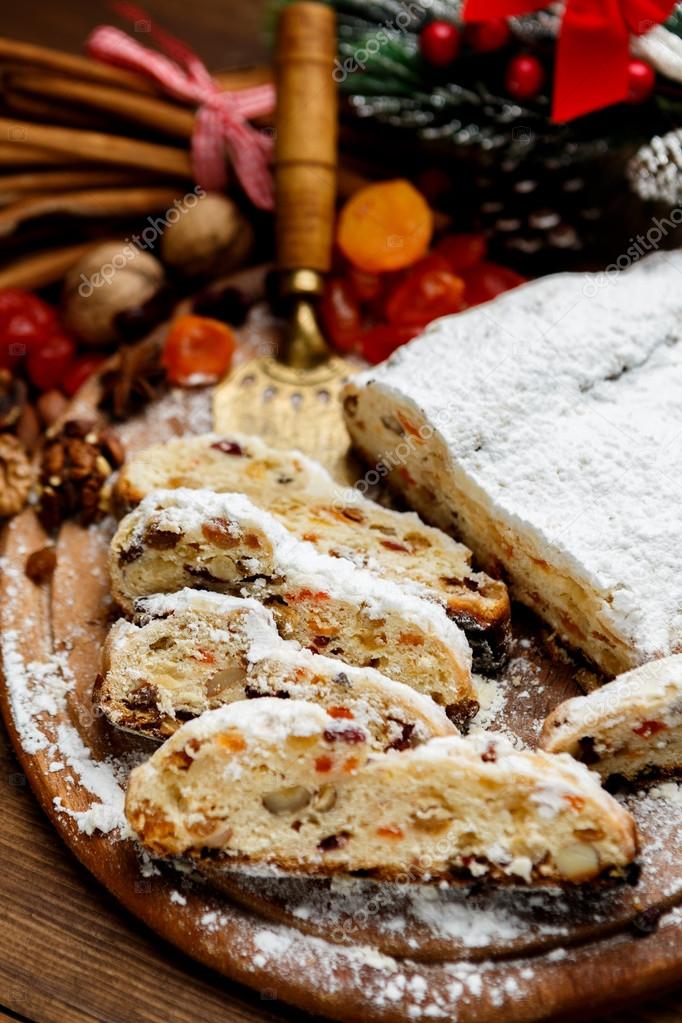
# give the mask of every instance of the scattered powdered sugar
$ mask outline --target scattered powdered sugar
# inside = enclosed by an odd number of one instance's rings
[[[68,665],[67,654],[63,651],[51,655],[44,660],[36,659],[27,663],[22,651],[20,633],[14,629],[5,629],[0,639],[3,667],[13,720],[22,748],[30,755],[43,754],[47,759],[47,770],[51,773],[64,772],[65,778],[75,784],[76,780],[95,798],[88,810],[75,809],[66,805],[63,797],[54,799],[56,809],[73,818],[82,833],[90,835],[97,831],[105,833],[117,832],[121,838],[131,834],[124,812],[124,790],[117,774],[121,769],[107,761],[95,761],[77,730],[66,721],[67,695],[74,684]]]
[[[648,795],[653,798],[663,800],[678,807],[682,807],[682,784],[679,782],[670,781],[663,782],[654,787],[649,790]]]

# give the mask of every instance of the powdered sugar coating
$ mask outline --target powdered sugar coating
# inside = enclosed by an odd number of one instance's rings
[[[358,377],[357,386],[370,385],[421,412],[448,446],[452,461],[463,471],[472,493],[500,520],[530,536],[548,562],[602,594],[612,621],[637,651],[639,661],[669,653],[682,646],[682,552],[679,541],[680,472],[677,439],[682,431],[682,361],[679,344],[682,320],[682,254],[673,252],[650,257],[626,272],[607,279],[603,275],[567,274],[544,278],[468,312],[436,321],[421,337],[398,351],[387,363]]]

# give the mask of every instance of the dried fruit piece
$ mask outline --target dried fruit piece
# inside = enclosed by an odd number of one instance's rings
[[[43,392],[60,387],[65,375],[71,368],[74,359],[76,348],[74,341],[62,333],[55,333],[34,350],[28,353],[26,365],[28,375],[32,383]]]
[[[236,344],[234,334],[228,326],[216,320],[198,316],[187,315],[179,318],[172,324],[166,339],[162,360],[170,382],[185,386],[197,386],[215,382],[229,369]]]
[[[361,354],[369,362],[374,364],[384,361],[399,347],[416,337],[421,328],[417,326],[395,325],[382,324],[372,328],[363,334],[361,344]]]
[[[445,260],[450,270],[456,273],[470,269],[482,262],[486,253],[486,241],[484,236],[480,234],[463,234],[448,234],[441,239],[436,246],[434,252]]]
[[[464,307],[465,284],[462,278],[451,272],[445,260],[433,255],[418,263],[392,292],[386,304],[386,314],[390,323],[396,325],[411,325],[422,327],[438,317],[458,312]]]
[[[1,289],[0,294],[0,367],[9,368],[17,363],[24,355],[37,350],[57,330],[57,317],[54,309],[30,292],[19,289]]]
[[[27,577],[37,584],[41,584],[48,581],[52,576],[56,567],[57,561],[56,552],[54,546],[46,546],[33,552],[28,556],[25,566],[25,573]]]
[[[346,203],[341,211],[338,226],[338,244],[346,258],[357,268],[373,273],[401,269],[413,264],[427,252],[433,230],[433,214],[424,198],[406,179],[396,179],[366,186],[354,194]]]
[[[344,352],[354,351],[361,334],[360,310],[350,284],[341,278],[332,278],[327,282],[320,306],[320,316],[326,335],[338,350]]]
[[[466,287],[465,295],[467,306],[474,306],[487,301],[506,291],[525,283],[527,279],[514,271],[490,262],[482,262],[469,271],[463,273]]]
[[[30,491],[32,479],[31,467],[23,446],[15,437],[9,434],[0,434],[0,516],[4,517],[16,514],[24,507]]]

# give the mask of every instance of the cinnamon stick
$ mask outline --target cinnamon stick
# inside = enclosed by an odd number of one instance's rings
[[[194,116],[192,112],[171,102],[155,97],[136,94],[125,88],[85,81],[37,71],[11,73],[7,79],[10,90],[15,90],[52,101],[57,100],[80,105],[123,118],[151,127],[160,132],[184,139],[191,138],[194,125]]]
[[[0,210],[0,236],[9,235],[27,220],[50,214],[68,214],[87,217],[140,215],[172,207],[174,202],[182,197],[182,191],[165,187],[140,187],[136,188],[88,189],[52,194],[42,194],[21,199]]]
[[[66,169],[55,170],[34,170],[0,176],[0,197],[18,196],[33,192],[72,191],[76,189],[140,185],[140,173],[134,170],[98,169]]]
[[[59,166],[72,165],[74,161],[66,155],[33,146],[26,145],[16,141],[10,142],[0,142],[0,167],[12,167],[32,165],[49,166]]]
[[[83,56],[75,55],[47,47],[6,38],[0,36],[0,61],[25,64],[47,69],[83,79],[115,85],[139,92],[155,92],[153,85],[141,75],[104,64]]]
[[[7,118],[0,118],[0,144],[17,142],[23,145],[35,146],[86,160],[102,163],[144,168],[164,174],[170,174],[191,179],[192,173],[189,153],[176,147],[160,145],[104,133],[15,121]]]
[[[64,276],[92,244],[89,242],[41,252],[24,257],[0,269],[0,289],[8,288],[37,289],[56,282]]]

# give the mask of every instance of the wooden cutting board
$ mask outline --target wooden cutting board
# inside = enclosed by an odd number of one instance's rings
[[[108,597],[106,550],[113,522],[86,529],[65,523],[57,540],[57,568],[50,586],[37,587],[24,576],[25,557],[47,540],[32,511],[27,510],[10,523],[3,536],[0,611],[3,675],[0,704],[19,759],[42,806],[69,847],[118,900],[165,939],[229,977],[305,1009],[340,1020],[456,1020],[460,1023],[528,1023],[590,1008],[591,1012],[614,1007],[682,979],[682,884],[682,795],[676,784],[631,794],[627,800],[638,821],[642,843],[642,874],[638,885],[569,894],[475,888],[402,888],[365,881],[331,882],[224,874],[208,883],[186,865],[159,868],[114,828],[121,819],[122,785],[129,768],[153,747],[112,730],[93,711],[90,696],[103,638],[114,613]],[[544,630],[527,614],[515,608],[515,639],[510,666],[498,680],[481,682],[482,724],[501,729],[532,747],[546,710],[577,691],[572,663],[551,658]],[[201,432],[210,427],[210,395],[206,392],[174,393],[120,430],[129,452],[186,431]],[[95,387],[79,400],[78,416],[90,413]],[[262,337],[265,322],[256,310],[254,325]]]

